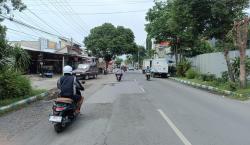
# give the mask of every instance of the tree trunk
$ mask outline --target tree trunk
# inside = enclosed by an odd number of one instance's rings
[[[234,74],[232,68],[232,66],[230,62],[229,54],[229,50],[226,48],[224,48],[224,55],[228,70],[229,79],[233,82],[235,82],[235,79]]]
[[[244,49],[245,50],[241,50],[240,53],[240,87],[242,88],[246,88],[247,84],[246,79],[246,71],[245,56],[246,50]]]
[[[239,75],[240,82],[240,86],[241,88],[245,88],[247,87],[246,70],[245,57],[246,59],[246,51],[248,35],[248,32],[249,18],[245,18],[245,19],[237,23],[235,23],[236,35],[236,42],[238,49],[239,47],[240,57],[240,77]]]
[[[176,66],[177,68],[178,62],[178,58],[177,45],[173,46],[175,47],[174,51],[175,55]]]

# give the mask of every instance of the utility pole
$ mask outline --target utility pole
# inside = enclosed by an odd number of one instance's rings
[[[71,36],[71,42],[70,40],[71,44],[71,50],[73,47],[73,38]]]
[[[140,59],[139,58],[140,57],[139,54],[140,56],[139,51],[139,47],[138,49],[138,66],[137,66],[139,70]]]

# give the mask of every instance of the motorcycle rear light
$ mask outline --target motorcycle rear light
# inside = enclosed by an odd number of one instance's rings
[[[55,111],[61,111],[65,110],[65,107],[57,107],[56,106]]]

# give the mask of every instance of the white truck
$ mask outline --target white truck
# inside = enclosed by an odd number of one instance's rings
[[[166,78],[169,77],[169,72],[168,68],[169,70],[168,64],[168,60],[165,58],[160,58],[158,59],[153,59],[152,61],[151,72],[153,76],[154,77],[158,76]]]

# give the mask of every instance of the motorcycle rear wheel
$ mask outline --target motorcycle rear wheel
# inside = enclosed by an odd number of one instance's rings
[[[54,128],[57,133],[59,133],[63,131],[63,127],[61,123],[56,123],[55,125],[54,123]]]

